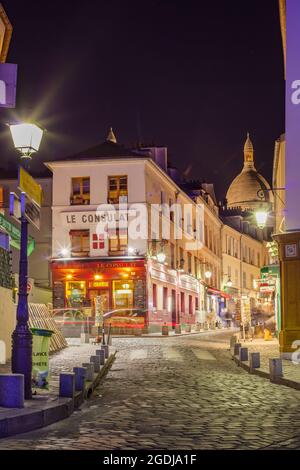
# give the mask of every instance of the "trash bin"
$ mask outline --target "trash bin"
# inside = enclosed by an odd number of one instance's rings
[[[48,389],[49,383],[49,354],[50,338],[54,332],[50,330],[38,328],[30,328],[33,336],[32,353],[32,384],[33,388]]]

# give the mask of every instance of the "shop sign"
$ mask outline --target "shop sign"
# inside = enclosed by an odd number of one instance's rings
[[[123,222],[127,224],[128,219],[127,218],[128,211],[126,210],[119,211],[113,210],[109,210],[102,213],[98,211],[72,212],[62,212],[60,215],[61,217],[61,221],[64,226],[80,225],[86,225],[107,224],[114,224],[118,223]]]
[[[90,288],[108,287],[109,287],[109,282],[107,281],[96,281],[94,282],[90,282],[89,285]]]

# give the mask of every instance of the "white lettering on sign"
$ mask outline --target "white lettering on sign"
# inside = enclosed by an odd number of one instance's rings
[[[296,91],[292,92],[291,100],[294,105],[299,105],[300,103],[300,80],[297,80],[293,81],[291,88]]]
[[[6,83],[2,80],[0,80],[0,104],[5,105],[6,103]]]

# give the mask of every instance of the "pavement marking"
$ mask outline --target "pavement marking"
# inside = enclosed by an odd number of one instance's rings
[[[130,360],[134,360],[145,359],[147,358],[147,350],[145,349],[138,349],[130,352]]]
[[[209,351],[200,349],[192,349],[192,351],[198,359],[203,360],[216,360],[216,359]]]
[[[175,361],[183,362],[184,360],[182,354],[175,348],[169,347],[163,350],[163,355],[165,359]]]

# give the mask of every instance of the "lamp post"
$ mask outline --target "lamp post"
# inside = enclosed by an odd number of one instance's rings
[[[12,335],[12,373],[24,374],[24,392],[26,400],[32,398],[31,380],[32,370],[32,335],[28,323],[29,318],[28,305],[27,280],[28,274],[27,246],[28,240],[28,222],[22,209],[21,218],[21,239],[20,250],[19,273],[19,284],[16,327]],[[21,152],[21,160],[26,168],[31,158],[32,153],[38,151],[43,132],[39,127],[34,124],[28,123],[10,125],[10,129],[15,148]]]

